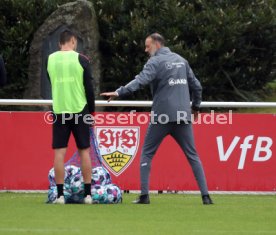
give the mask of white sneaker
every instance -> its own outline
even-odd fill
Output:
[[[65,204],[65,201],[64,196],[60,196],[60,197],[53,201],[53,204]]]
[[[84,204],[92,204],[92,199],[91,195],[87,195],[84,199]]]

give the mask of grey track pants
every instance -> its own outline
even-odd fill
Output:
[[[186,124],[184,123],[178,124],[175,122],[171,122],[166,124],[149,124],[142,151],[140,166],[141,193],[142,194],[148,194],[149,190],[149,180],[151,165],[152,160],[158,148],[162,141],[167,135],[171,135],[176,141],[180,146],[185,154],[193,171],[194,175],[196,179],[202,195],[208,195],[208,190],[205,176],[201,161],[200,160],[195,148],[192,124]]]

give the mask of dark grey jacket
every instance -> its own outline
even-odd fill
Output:
[[[162,47],[148,60],[140,74],[136,75],[134,79],[125,86],[120,87],[117,91],[120,97],[127,95],[139,89],[148,84],[150,85],[153,97],[152,111],[157,115],[164,114],[168,115],[170,123],[171,122],[177,121],[177,116],[179,111],[187,113],[185,120],[190,121],[191,119],[190,92],[191,92],[192,106],[195,110],[199,109],[202,97],[202,88],[200,83],[195,76],[187,61],[179,55],[170,51],[170,49],[166,47]]]

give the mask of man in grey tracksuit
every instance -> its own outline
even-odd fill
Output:
[[[116,97],[123,97],[132,93],[146,85],[150,85],[151,91],[153,96],[152,115],[143,146],[140,166],[141,188],[141,196],[133,203],[146,204],[150,203],[149,198],[149,178],[152,159],[162,141],[167,135],[171,135],[181,147],[185,154],[191,166],[201,192],[204,204],[213,204],[209,195],[204,172],[202,165],[195,148],[194,139],[191,121],[191,113],[197,116],[201,102],[202,88],[195,76],[187,61],[176,53],[171,52],[169,48],[164,46],[164,39],[160,34],[154,33],[147,37],[145,42],[146,52],[150,54],[150,58],[145,65],[142,71],[130,82],[126,86],[122,86],[114,92],[110,92],[102,93],[101,95],[110,97],[109,101]],[[192,109],[190,106],[190,97],[192,97]]]

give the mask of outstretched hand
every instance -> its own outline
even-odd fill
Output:
[[[118,93],[116,92],[106,92],[99,94],[102,96],[109,97],[108,102],[109,102],[117,97],[118,97]]]

